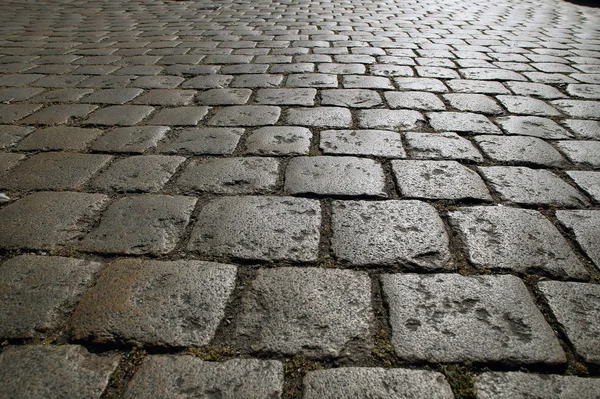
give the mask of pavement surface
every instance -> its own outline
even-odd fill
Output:
[[[0,5],[0,395],[4,398],[570,398],[600,398],[600,9],[556,0],[284,0],[192,1],[126,0],[65,1],[3,0]]]

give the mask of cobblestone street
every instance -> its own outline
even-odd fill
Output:
[[[0,10],[0,398],[394,399],[600,398],[600,9],[558,0],[2,0]]]

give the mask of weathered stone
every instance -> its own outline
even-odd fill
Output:
[[[448,247],[448,237],[443,223],[435,209],[428,204],[418,201],[403,201],[391,200],[382,202],[352,201],[334,201],[333,206],[332,226],[333,234],[331,239],[332,251],[337,258],[355,265],[371,265],[398,266],[420,270],[453,270]]]
[[[283,367],[280,362],[271,360],[239,359],[230,360],[225,362],[206,362],[190,356],[170,356],[160,355],[146,358],[128,385],[124,395],[124,399],[133,399],[156,396],[165,399],[175,399],[187,397],[191,394],[198,397],[208,397],[216,395],[223,399],[233,399],[240,398],[251,399],[280,398],[283,391]]]
[[[0,152],[0,182],[2,181],[2,177],[9,171],[13,168],[21,161],[26,158],[24,154],[14,153],[8,153]]]
[[[466,79],[480,80],[517,81],[526,81],[527,79],[523,76],[518,73],[512,71],[494,68],[465,68],[459,70],[460,74]]]
[[[567,163],[563,156],[549,144],[541,139],[535,137],[482,135],[474,137],[474,140],[482,150],[487,157],[496,162],[501,162],[521,164],[529,164],[541,166],[560,167],[564,167]]]
[[[449,213],[449,219],[452,226],[459,234],[465,245],[469,261],[478,268],[532,274],[542,271],[558,278],[588,279],[589,275],[565,240],[551,222],[537,211],[500,206],[480,207],[460,208]]]
[[[286,119],[287,123],[294,125],[324,127],[338,127],[342,128],[349,127],[352,123],[352,116],[349,109],[340,107],[318,107],[314,108],[293,108],[288,110]]]
[[[359,399],[371,397],[376,397],[380,399],[392,399],[396,398],[415,399],[423,398],[438,399],[453,399],[454,397],[450,386],[442,374],[437,372],[396,368],[392,369],[359,367],[349,367],[324,370],[312,371],[307,373],[303,381],[305,399],[335,399],[339,398],[352,399]]]
[[[285,192],[294,195],[320,195],[343,196],[367,196],[386,197],[385,186],[385,178],[381,166],[373,160],[354,157],[343,157],[323,156],[313,157],[305,156],[292,158],[288,165],[285,175]]]
[[[0,180],[0,187],[21,190],[42,190],[46,189],[61,190],[81,188],[93,175],[113,158],[107,155],[53,152],[34,155],[21,163]]]
[[[29,134],[35,130],[31,127],[4,125],[0,125],[0,149],[4,149],[13,147],[22,139]]]
[[[560,210],[555,213],[557,218],[564,226],[573,231],[576,240],[596,266],[600,269],[600,247],[598,244],[600,241],[600,211],[594,210],[576,210],[570,211],[564,210]]]
[[[536,204],[553,205],[567,207],[578,207],[587,205],[588,201],[578,190],[568,184],[550,171],[541,169],[533,169],[525,167],[515,167],[493,166],[491,167],[479,167],[480,172],[491,187],[504,200],[520,204]]]
[[[95,91],[92,89],[85,89],[67,88],[62,89],[58,89],[54,90],[46,91],[34,97],[31,101],[45,103],[70,102],[75,102],[79,101],[82,97]]]
[[[348,89],[371,89],[390,90],[394,90],[394,87],[390,81],[388,77],[379,76],[351,75],[342,75],[343,88]]]
[[[396,109],[401,108],[430,111],[441,111],[445,110],[445,105],[435,94],[427,92],[411,91],[400,92],[390,91],[386,91],[384,95],[390,107]]]
[[[224,194],[249,194],[273,192],[277,186],[279,163],[276,159],[257,157],[236,157],[234,158],[226,158],[208,159],[196,161],[187,166],[177,181],[177,186],[185,190]]]
[[[567,97],[557,89],[549,85],[539,83],[519,82],[506,82],[505,84],[517,95],[539,97],[545,99],[554,99]]]
[[[70,105],[53,105],[43,109],[28,117],[21,121],[22,123],[29,124],[53,125],[60,124],[67,124],[73,119],[82,118],[98,108],[97,106],[85,104],[72,104]]]
[[[198,217],[187,249],[208,255],[230,256],[243,259],[307,261],[314,261],[317,256],[320,235],[321,211],[318,201],[298,198],[259,196],[217,198],[204,206]]]
[[[577,185],[597,202],[600,203],[600,172],[584,171],[568,171],[567,174],[574,180]]]
[[[48,398],[99,399],[108,385],[110,376],[115,370],[119,362],[119,358],[113,355],[103,356],[91,354],[83,347],[71,345],[53,346],[35,346],[15,346],[7,348],[0,353],[0,378],[3,382],[0,386],[0,397],[20,399],[30,398],[35,399]]]
[[[437,131],[449,131],[474,133],[493,134],[497,134],[501,133],[499,128],[494,125],[487,117],[479,114],[464,112],[439,112],[437,113],[429,113],[428,116],[431,126]]]
[[[570,100],[564,99],[566,100],[555,100],[551,102],[553,106],[557,107],[559,109],[567,115],[574,118],[591,119],[600,120],[600,105],[598,101],[592,101]]]
[[[177,76],[172,76],[162,75],[160,76],[142,76],[137,78],[132,82],[130,84],[131,87],[145,88],[152,89],[173,89],[180,85],[185,79]]]
[[[556,143],[557,146],[571,162],[580,165],[592,167],[596,169],[600,169],[600,141],[589,141],[579,140],[577,141],[561,141]]]
[[[276,126],[272,127],[266,127],[260,128],[254,131],[245,140],[246,152],[250,154],[267,155],[305,155],[309,152],[312,135],[309,129],[303,127],[285,126]]]
[[[242,134],[244,133],[244,129],[228,128],[202,128],[200,129],[186,129],[182,131],[177,138],[170,142],[165,143],[161,148],[161,152],[179,154],[183,151],[195,154],[226,155],[234,152]]]
[[[333,89],[329,90],[321,90],[321,105],[329,105],[356,108],[370,108],[378,106],[382,104],[381,96],[374,90],[354,89]]]
[[[47,256],[22,255],[13,258],[0,265],[0,270],[4,279],[0,282],[0,337],[12,339],[26,339],[54,333],[63,327],[82,295],[93,283],[96,276],[102,268],[102,264],[81,259]]]
[[[324,154],[357,155],[366,155],[382,157],[404,158],[406,156],[402,142],[401,135],[395,132],[380,130],[327,130],[320,133],[320,148]]]
[[[600,140],[600,121],[586,120],[568,119],[563,121],[563,124],[569,128],[577,138],[582,139],[589,139]]]
[[[476,199],[489,201],[492,199],[483,181],[477,173],[454,161],[427,161],[406,160],[402,161],[392,161],[392,169],[402,196],[411,198],[460,200],[461,199]]]
[[[164,138],[169,129],[167,126],[135,126],[133,127],[127,127],[117,128],[106,133],[91,145],[92,150],[99,151],[133,153],[142,153],[152,148],[156,147],[157,143]]]
[[[75,340],[91,340],[98,343],[126,343],[136,345],[169,346],[198,346],[207,345],[213,337],[224,314],[225,307],[234,288],[237,270],[235,266],[209,262],[180,260],[167,262],[136,259],[126,259],[117,261],[107,266],[92,289],[84,296],[73,315],[70,325],[71,334]]]
[[[545,364],[550,365],[565,364],[566,358],[558,340],[533,301],[524,283],[516,277],[510,275],[490,276],[464,276],[453,274],[419,275],[415,274],[390,274],[381,276],[384,294],[390,310],[390,321],[392,329],[392,342],[399,357],[405,360],[450,363],[464,361],[502,363],[510,365],[522,365]]]
[[[178,243],[189,220],[197,199],[189,197],[160,195],[143,195],[119,199],[109,207],[102,217],[100,225],[93,230],[81,241],[79,248],[85,251],[106,253],[129,254],[151,254],[156,255],[170,253]]]
[[[291,89],[261,89],[257,91],[256,98],[256,103],[260,104],[279,105],[292,105],[313,106],[317,90],[313,88],[303,88]]]
[[[93,113],[84,123],[88,124],[112,126],[130,126],[135,125],[140,122],[148,116],[154,111],[154,108],[149,106],[135,105],[117,105],[103,108]]]
[[[394,79],[394,81],[400,90],[409,91],[419,91],[439,93],[443,93],[448,91],[448,89],[441,80],[430,78],[418,78],[402,77],[398,77]]]
[[[600,286],[596,284],[591,284],[571,282],[562,282],[544,281],[537,284],[540,290],[544,296],[554,315],[565,332],[569,340],[573,345],[577,354],[583,358],[585,362],[600,365],[600,338],[597,333],[597,326],[600,321]]]
[[[218,89],[227,88],[229,84],[233,79],[233,75],[225,75],[211,74],[204,76],[198,76],[191,79],[185,81],[181,86],[183,88],[208,89]]]
[[[600,388],[600,379],[586,378],[571,376],[552,375],[544,374],[534,374],[519,372],[485,372],[476,377],[475,387],[477,391],[477,399],[524,399],[532,397],[542,397],[548,399],[595,399]]]
[[[454,93],[442,95],[449,102],[451,106],[461,111],[473,112],[487,114],[498,114],[503,112],[502,108],[491,98],[483,94],[469,94]]]
[[[300,354],[315,357],[323,357],[327,356],[340,357],[352,355],[355,351],[367,349],[371,345],[370,334],[370,325],[373,320],[373,311],[371,305],[371,283],[367,273],[344,270],[331,270],[319,268],[299,268],[283,267],[274,269],[260,269],[242,298],[240,313],[236,321],[236,335],[248,340],[253,351],[294,355]]]
[[[446,81],[446,83],[454,92],[463,93],[470,93],[493,94],[508,94],[511,92],[500,82],[495,81],[475,80],[454,79]]]
[[[102,89],[98,90],[91,94],[85,97],[84,101],[88,103],[97,104],[116,104],[121,105],[126,103],[143,93],[143,89],[131,88],[121,88],[117,89]]]
[[[39,150],[43,151],[62,150],[66,150],[81,151],[86,149],[90,143],[101,135],[102,131],[98,129],[87,129],[75,127],[60,126],[39,129],[25,138],[18,144],[17,149],[26,151]]]
[[[177,106],[183,106],[191,104],[193,102],[196,91],[192,90],[159,89],[158,89],[147,91],[147,92],[134,100],[133,103],[138,104],[154,105]]]
[[[271,106],[264,106],[248,105],[246,106],[234,106],[222,108],[209,120],[208,124],[214,126],[254,126],[273,125],[278,121],[281,111],[279,107]]]
[[[181,126],[196,126],[207,114],[210,108],[203,106],[198,107],[187,107],[165,108],[159,111],[148,123],[158,125]]]
[[[359,127],[367,129],[409,130],[416,129],[426,121],[420,112],[412,110],[399,110],[375,109],[373,110],[362,110],[358,112],[358,123]]]
[[[304,73],[306,74],[294,74],[289,76],[286,83],[286,86],[291,87],[324,88],[334,88],[338,87],[338,83],[337,76],[332,74]]]
[[[550,119],[532,116],[509,116],[507,117],[497,118],[496,121],[507,134],[532,136],[547,139],[561,139],[570,138],[571,134]]]
[[[242,105],[246,103],[253,91],[249,89],[241,89],[211,89],[198,94],[196,98],[199,103],[205,105]]]
[[[472,145],[470,141],[452,132],[444,133],[419,133],[409,132],[405,135],[410,157],[418,159],[452,159],[479,162],[483,161],[483,158],[477,149]]]
[[[0,104],[0,123],[4,124],[8,124],[13,123],[31,114],[43,106],[39,104]]]

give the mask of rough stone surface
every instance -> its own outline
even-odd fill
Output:
[[[272,260],[311,261],[316,260],[320,234],[321,212],[319,203],[313,200],[285,197],[273,197],[244,196],[240,197],[225,197],[214,200],[205,205],[199,214],[187,250],[209,255],[218,255],[246,259]]]
[[[103,356],[89,353],[84,347],[71,345],[55,346],[41,346],[16,346],[7,348],[0,353],[0,378],[3,382],[0,386],[0,396],[7,398],[46,398],[99,399],[108,385],[110,376],[115,370],[119,362],[119,358],[113,355]]]
[[[167,126],[136,126],[132,127],[127,127],[117,128],[106,133],[91,145],[91,150],[100,151],[124,153],[142,153],[155,147],[160,140],[164,138],[169,129]]]
[[[226,107],[217,112],[209,121],[208,124],[214,126],[252,126],[273,125],[278,121],[281,111],[279,107],[271,106],[263,106],[250,105],[246,106],[236,106]]]
[[[428,161],[405,160],[401,161],[392,161],[392,169],[402,196],[410,198],[435,199],[449,199],[453,200],[468,199],[474,199],[490,201],[492,199],[483,181],[477,173],[455,161]]]
[[[569,340],[573,345],[577,354],[583,358],[585,362],[600,365],[600,339],[598,335],[596,326],[600,323],[600,286],[596,284],[590,284],[570,282],[561,282],[546,281],[538,283],[538,286],[556,318],[565,332]]]
[[[600,247],[598,244],[600,241],[600,211],[596,210],[576,210],[570,211],[564,210],[560,210],[555,213],[557,218],[564,226],[573,231],[576,240],[596,266],[600,269]]]
[[[29,134],[34,131],[34,127],[18,126],[4,125],[0,125],[0,149],[4,149],[8,148],[13,147],[22,139]]]
[[[342,157],[324,156],[308,157],[295,157],[289,162],[285,175],[285,192],[292,195],[350,196],[365,196],[386,197],[385,186],[385,178],[381,166],[375,161],[368,159],[353,157]]]
[[[381,399],[393,399],[399,397],[409,399],[427,398],[436,399],[454,399],[450,386],[441,373],[420,370],[375,368],[359,367],[354,368],[348,367],[308,372],[303,381],[304,389],[304,399],[334,399],[338,398],[355,399],[360,399],[368,397],[375,397]]]
[[[335,257],[355,265],[369,265],[400,266],[404,268],[418,270],[453,270],[448,244],[448,238],[444,225],[435,208],[423,202],[390,200],[382,202],[352,201],[333,201],[331,246]]]
[[[377,92],[373,90],[355,89],[335,89],[331,90],[325,90],[321,91],[321,105],[328,105],[355,108],[370,108],[378,106],[382,104],[381,98]]]
[[[207,115],[209,108],[204,106],[198,107],[187,107],[165,108],[157,112],[148,123],[156,125],[185,126],[195,126]]]
[[[7,249],[23,248],[28,249],[54,249],[73,243],[84,235],[86,231],[94,221],[97,215],[109,198],[105,195],[68,192],[38,192],[23,198],[0,209],[0,248]]]
[[[600,172],[584,171],[570,171],[566,172],[575,182],[578,186],[590,196],[598,203],[600,203]]]
[[[56,126],[36,130],[33,134],[28,135],[25,139],[21,140],[16,148],[25,151],[46,151],[59,150],[84,151],[90,143],[99,137],[103,132],[98,129],[87,129],[75,127],[61,126]]]
[[[25,339],[41,336],[55,332],[63,327],[83,293],[91,286],[96,276],[103,267],[101,263],[72,258],[48,256],[21,255],[10,259],[2,264],[0,268],[3,278],[0,282],[0,338]]]
[[[565,207],[578,207],[587,205],[588,201],[578,190],[568,184],[550,171],[541,169],[533,169],[525,167],[513,167],[494,166],[490,167],[478,167],[484,178],[503,200],[521,204],[538,204],[553,205]]]
[[[94,252],[124,254],[144,254],[159,255],[171,252],[178,243],[194,209],[196,198],[178,196],[156,195],[142,195],[133,197],[128,197],[118,200],[109,207],[102,217],[100,224],[81,241],[79,248],[85,251]]]
[[[572,162],[576,164],[595,168],[596,169],[600,169],[600,141],[588,141],[581,140],[577,141],[565,141],[557,142],[556,145],[563,154]]]
[[[70,325],[70,332],[75,340],[90,340],[100,343],[126,343],[136,345],[169,346],[200,346],[208,344],[212,338],[224,314],[225,307],[234,288],[237,270],[236,266],[200,261],[172,261],[168,262],[136,259],[126,259],[117,261],[107,266],[92,289],[87,292],[74,313]]]
[[[254,131],[247,137],[245,142],[247,154],[284,156],[289,155],[306,155],[309,151],[312,134],[309,128],[289,126],[275,126],[260,128]]]
[[[256,101],[258,104],[281,105],[293,105],[310,106],[314,105],[317,90],[313,88],[299,88],[295,89],[285,88],[279,89],[258,89],[256,96]]]
[[[547,364],[552,365],[565,364],[566,358],[558,340],[533,301],[524,283],[516,277],[508,275],[496,276],[464,276],[453,274],[421,275],[410,274],[390,274],[381,276],[384,295],[389,307],[392,332],[392,342],[400,359],[445,363],[467,361],[501,363],[516,365]]]
[[[187,397],[192,394],[197,397],[210,397],[216,395],[220,398],[225,399],[245,398],[250,399],[279,398],[283,390],[283,367],[280,362],[271,360],[237,359],[224,362],[206,362],[190,356],[170,356],[160,355],[146,358],[140,368],[133,377],[124,394],[124,399],[134,399],[154,396],[166,399],[175,399]]]
[[[300,354],[316,357],[329,356],[338,357],[349,355],[351,346],[366,347],[370,346],[369,327],[373,319],[373,311],[371,307],[371,283],[366,273],[343,270],[330,270],[319,268],[285,268],[261,269],[242,299],[240,316],[236,321],[236,335],[247,338],[252,344],[252,350],[259,352],[272,352],[286,354]]]
[[[558,167],[565,167],[567,162],[561,154],[549,144],[541,139],[534,137],[510,136],[483,135],[474,137],[474,140],[481,149],[485,155],[493,161],[514,164],[529,164],[537,166]]]
[[[437,131],[445,131],[464,132],[490,134],[498,134],[502,132],[486,117],[479,114],[464,112],[440,112],[438,113],[429,113],[428,116],[430,125]]]
[[[352,121],[352,117],[351,113],[348,109],[339,107],[318,107],[314,108],[292,108],[287,111],[286,121],[288,124],[295,125],[305,126],[341,128],[350,127]]]
[[[327,130],[320,133],[320,148],[324,154],[351,155],[363,155],[380,157],[401,158],[407,157],[403,147],[401,135],[395,132],[380,130]]]
[[[194,154],[225,155],[233,153],[237,146],[241,136],[244,132],[244,129],[228,128],[202,128],[200,129],[186,129],[180,132],[177,138],[164,144],[161,148],[161,152],[176,154],[187,152]]]
[[[480,207],[461,208],[448,214],[452,227],[459,233],[459,237],[464,241],[469,261],[478,268],[526,273],[544,272],[560,278],[586,279],[588,274],[565,240],[551,222],[537,211],[500,206]]]
[[[358,123],[359,127],[366,129],[408,130],[417,129],[421,123],[424,123],[424,118],[419,112],[411,110],[396,110],[377,109],[373,110],[364,110],[358,112]]]
[[[383,94],[391,108],[404,108],[428,111],[441,111],[445,110],[445,105],[435,94],[427,92],[411,91],[400,92],[388,91]]]
[[[130,126],[135,125],[150,115],[154,110],[154,108],[149,106],[135,105],[118,105],[100,109],[93,113],[83,122],[87,124],[113,126]]]
[[[520,372],[508,372],[504,373],[496,372],[486,372],[476,377],[475,386],[477,390],[477,399],[525,399],[533,397],[542,397],[548,399],[592,399],[597,398],[600,387],[600,379],[585,379],[580,377],[542,374],[532,374]]]
[[[8,153],[0,152],[0,181],[2,181],[2,176],[4,175],[26,157],[24,154],[12,153]]]
[[[470,141],[452,132],[442,133],[422,133],[408,132],[405,136],[410,157],[417,159],[450,159],[479,162],[483,161],[483,157]]]
[[[509,116],[507,117],[497,118],[496,121],[507,134],[518,135],[532,136],[544,139],[564,139],[572,137],[567,131],[551,119],[533,116]]]

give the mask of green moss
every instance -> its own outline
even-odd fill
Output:
[[[203,360],[208,361],[221,361],[226,360],[233,357],[235,353],[232,349],[227,347],[209,346],[198,348],[192,348],[188,349],[188,353]]]
[[[440,366],[440,370],[446,377],[455,395],[456,399],[476,399],[475,378],[471,370],[471,364],[467,362],[465,365],[444,365]]]
[[[387,333],[384,329],[380,329],[375,335],[374,345],[371,351],[372,356],[380,363],[386,367],[390,367],[393,365],[396,358],[395,349],[391,343]]]
[[[302,379],[307,372],[323,369],[323,366],[316,362],[310,360],[303,356],[295,356],[294,358],[286,360],[284,363],[285,383],[285,397],[290,398],[299,398],[302,387]]]

